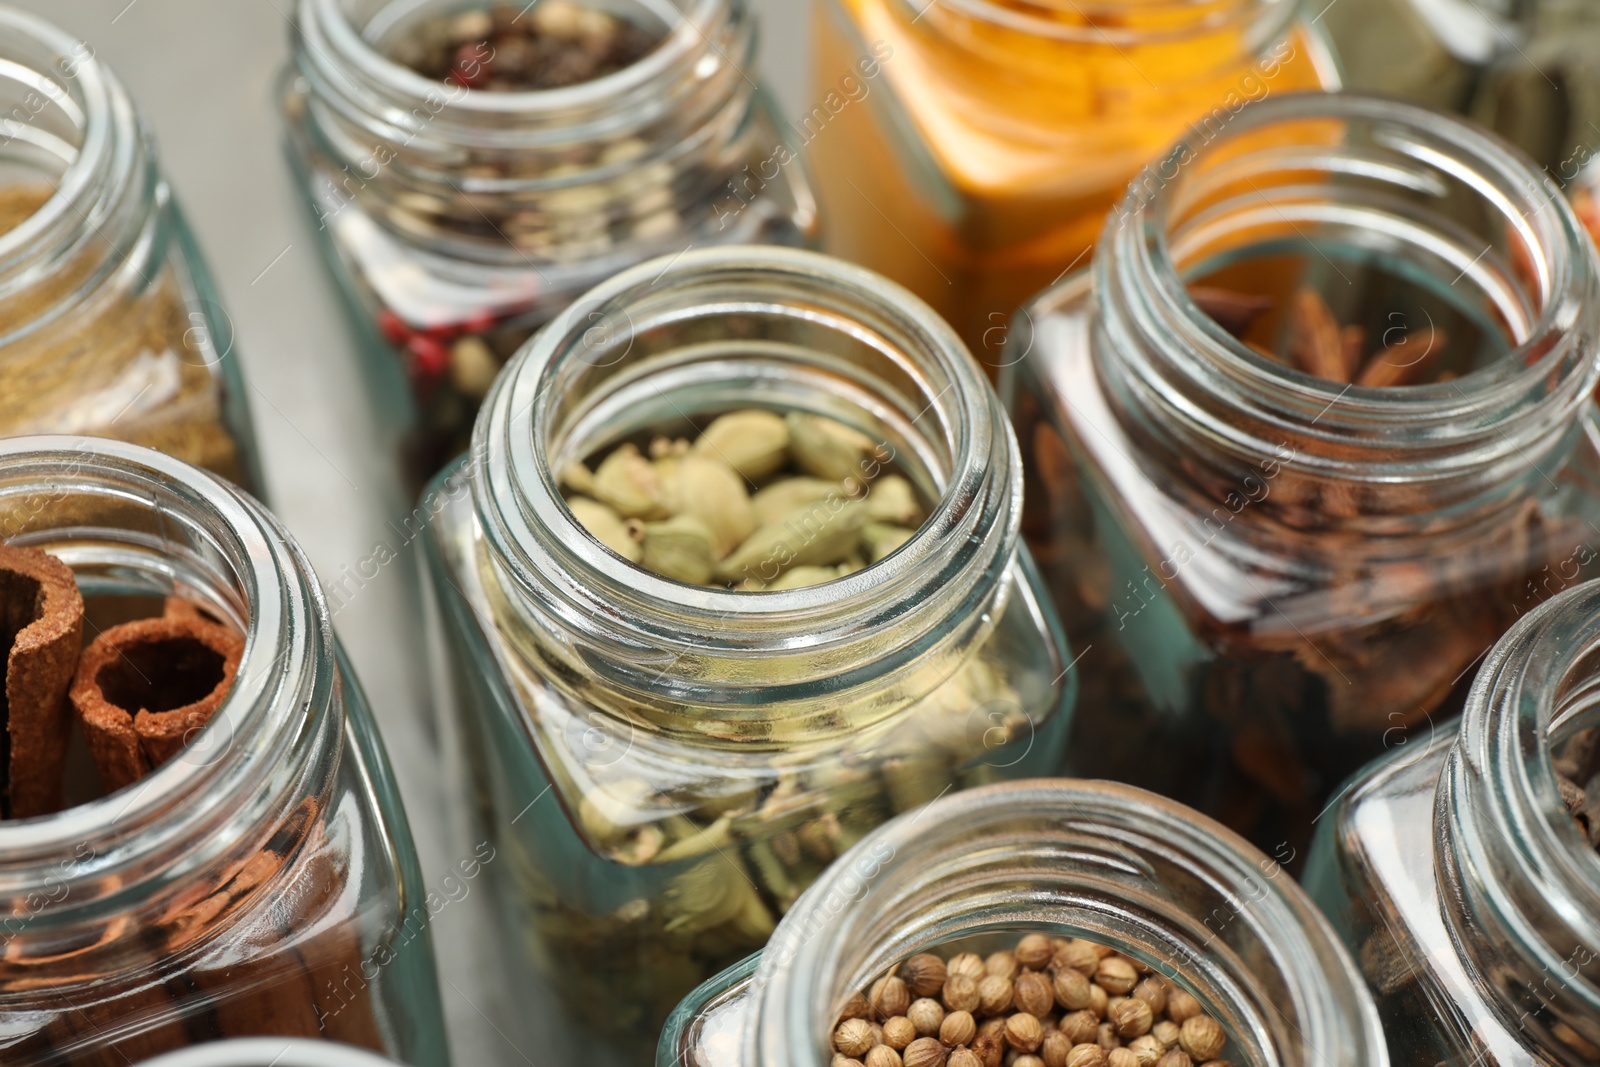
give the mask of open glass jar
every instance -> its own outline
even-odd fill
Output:
[[[1226,1060],[1248,1067],[1384,1067],[1389,1062],[1373,1002],[1326,921],[1278,865],[1215,823],[1161,797],[1109,782],[1038,780],[999,784],[940,799],[869,834],[822,876],[785,917],[764,952],[706,983],[676,1011],[662,1035],[656,1065],[698,1067],[820,1067],[830,1062],[829,1036],[852,995],[911,955],[939,947],[982,955],[1025,932],[1079,938],[1116,950],[1170,987],[1187,991],[1228,1035]]]
[[[451,0],[301,0],[285,97],[292,158],[304,182],[332,268],[355,314],[377,396],[400,416],[404,469],[417,487],[468,446],[476,410],[500,367],[530,334],[585,290],[627,266],[692,246],[750,242],[809,243],[817,225],[807,178],[779,134],[772,107],[749,73],[754,69],[755,22],[741,0],[621,0],[578,8],[661,39],[651,52],[617,72],[565,88],[500,92],[463,85],[508,59],[511,37],[492,36],[464,47],[476,49],[454,83],[427,77],[395,60],[443,18],[464,16],[510,34],[547,11],[574,11],[570,2],[487,6]]]
[[[998,366],[1011,315],[1023,302],[1087,256],[1107,214],[1135,174],[1188,128],[1208,139],[1220,135],[1244,110],[1268,96],[1338,85],[1334,64],[1312,29],[1296,21],[1301,6],[1291,0],[1166,0],[1139,4],[1078,0],[827,0],[817,5],[814,83],[821,103],[798,123],[815,167],[827,251],[870,267],[909,287],[954,324],[983,364]]]
[[[262,481],[231,328],[155,158],[154,147],[124,88],[85,43],[29,14],[0,8],[0,237],[0,436],[59,433],[114,437],[148,445],[259,491]]]
[[[202,1041],[256,1035],[326,1038],[377,1050],[415,1064],[445,1064],[443,1025],[418,867],[407,824],[367,706],[332,636],[327,609],[309,565],[284,529],[253,500],[198,469],[144,448],[83,437],[30,437],[0,441],[0,539],[13,548],[40,550],[67,565],[83,598],[85,631],[91,637],[128,620],[172,614],[175,606],[243,636],[237,672],[211,720],[158,768],[119,791],[106,793],[83,751],[67,755],[64,810],[0,822],[0,1058],[14,1067],[59,1067],[135,1061]],[[160,662],[129,659],[148,687],[165,685]]]
[[[1097,753],[1095,771],[1162,790],[1219,817],[1298,870],[1313,820],[1339,782],[1388,747],[1459,710],[1475,662],[1518,616],[1596,567],[1594,520],[1600,516],[1593,393],[1600,314],[1592,248],[1556,188],[1494,138],[1449,117],[1372,97],[1306,95],[1267,102],[1241,116],[1227,136],[1204,147],[1184,143],[1143,177],[1105,230],[1093,270],[1063,281],[1019,314],[1006,394],[1030,472],[1024,528],[1076,646],[1084,649],[1085,699],[1074,750]],[[1435,373],[1433,382],[1385,386],[1330,380],[1284,362],[1277,347],[1304,356],[1301,309],[1318,307],[1338,353],[1352,329],[1385,344],[1360,373]],[[1260,300],[1256,325],[1241,339],[1200,308],[1199,283],[1236,285]]]
[[[1600,585],[1592,581],[1560,595],[1519,622],[1489,654],[1479,671],[1457,733],[1444,730],[1392,754],[1359,775],[1325,821],[1308,873],[1308,886],[1357,955],[1378,1003],[1396,1063],[1588,1065],[1600,1057],[1600,990],[1594,946],[1600,943],[1600,868],[1595,843],[1600,826],[1586,788],[1592,778],[1600,724],[1595,684],[1600,665]]]
[[[445,478],[429,501],[429,555],[461,704],[456,713],[492,842],[512,859],[498,868],[512,955],[531,972],[513,987],[557,998],[549,1010],[525,1010],[542,1043],[575,1060],[646,1063],[668,1011],[699,982],[764,944],[778,917],[836,855],[883,820],[953,789],[1052,769],[1059,763],[1075,686],[1058,630],[1017,535],[1021,481],[1014,440],[994,395],[949,327],[908,293],[867,272],[807,252],[742,248],[693,252],[630,270],[584,297],[528,345],[496,387],[480,421],[470,467]],[[558,489],[557,472],[644,433],[675,434],[733,410],[823,415],[859,431],[931,504],[928,518],[898,550],[864,569],[811,587],[754,592],[681,584],[628,561],[585,531]],[[853,506],[835,490],[816,513]],[[813,537],[798,527],[790,544],[798,555]]]

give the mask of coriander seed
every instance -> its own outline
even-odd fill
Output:
[[[840,1015],[842,1020],[855,1019],[864,1019],[870,1021],[872,1017],[872,1008],[865,995],[859,992],[854,993],[841,1011]]]
[[[983,959],[975,953],[969,952],[962,952],[951,958],[946,965],[948,982],[950,976],[962,976],[970,979],[975,983],[983,978],[987,973]]]
[[[877,1017],[883,1019],[905,1015],[911,1001],[910,993],[904,981],[898,977],[893,975],[877,980],[869,994],[869,1000]]]
[[[1019,975],[1014,984],[1013,990],[1014,1002],[1019,1009],[1040,1018],[1049,1014],[1054,1006],[1055,1000],[1050,980],[1042,974],[1035,972],[1029,972]]]
[[[1051,1030],[1045,1034],[1039,1050],[1039,1055],[1046,1067],[1065,1067],[1071,1048],[1076,1044],[1068,1035],[1060,1030]]]
[[[1005,1051],[1003,1038],[996,1035],[983,1033],[981,1031],[969,1047],[984,1067],[1001,1067]],[[953,1065],[956,1057],[954,1053],[950,1059]]]
[[[1158,1062],[1157,1067],[1194,1067],[1193,1061],[1183,1050],[1176,1049],[1166,1052]]]
[[[1135,1039],[1129,1043],[1128,1048],[1138,1056],[1141,1067],[1153,1067],[1166,1050],[1162,1042],[1151,1033]]]
[[[1025,1012],[1018,1012],[1007,1018],[1005,1026],[1005,1039],[1011,1048],[1025,1052],[1035,1052],[1043,1041],[1043,1028],[1038,1018]]]
[[[1226,1042],[1226,1035],[1218,1020],[1203,1014],[1190,1017],[1181,1025],[1180,1044],[1183,1050],[1194,1059],[1202,1062],[1217,1058]]]
[[[1197,999],[1182,989],[1172,988],[1168,995],[1167,1014],[1171,1021],[1181,1026],[1185,1022],[1190,1018],[1200,1014],[1203,1010]]]
[[[843,1021],[835,1030],[832,1047],[842,1055],[855,1059],[865,1055],[873,1045],[873,1033],[871,1025],[865,1020],[854,1018]]]
[[[885,1044],[896,1051],[904,1050],[918,1036],[915,1025],[904,1014],[888,1018],[882,1025]]]
[[[1115,1027],[1110,1022],[1102,1022],[1097,1029],[1097,1042],[1103,1049],[1108,1050],[1121,1047],[1122,1043],[1120,1037],[1116,1034]]]
[[[1052,960],[1052,966],[1058,969],[1070,968],[1079,972],[1086,977],[1092,977],[1099,964],[1100,956],[1093,945],[1080,939],[1072,939],[1063,947],[1058,949]]]
[[[1012,1067],[1044,1067],[1042,1059],[1035,1055],[1027,1054],[1019,1055],[1019,1056],[1012,1061]]]
[[[1074,968],[1066,968],[1057,972],[1052,983],[1052,990],[1055,1001],[1065,1010],[1074,1012],[1089,1008],[1091,1001],[1090,979]]]
[[[982,1054],[970,1048],[957,1048],[948,1056],[947,1067],[992,1067],[983,1059]],[[998,1053],[996,1059],[996,1064],[1000,1063]]]
[[[1111,1050],[1107,1057],[1107,1067],[1139,1067],[1139,1060],[1136,1054],[1125,1048]]]
[[[1177,1044],[1180,1034],[1180,1025],[1169,1018],[1158,1021],[1152,1028],[1151,1035],[1162,1045],[1162,1052]]]
[[[1074,1045],[1095,1043],[1099,1024],[1099,1019],[1091,1010],[1077,1010],[1063,1017],[1059,1025],[1060,1031],[1071,1039]]]
[[[903,1067],[944,1067],[948,1050],[935,1038],[923,1037],[917,1039],[907,1046],[902,1055]]]
[[[1131,992],[1139,979],[1138,971],[1131,962],[1120,956],[1110,956],[1100,961],[1094,976],[1095,982],[1112,995],[1125,995]]]
[[[886,1044],[880,1044],[873,1047],[867,1054],[865,1061],[865,1067],[903,1067],[902,1058],[900,1053]]]
[[[980,1000],[980,1013],[986,1016],[996,1015],[1009,1009],[1014,1004],[1014,989],[1010,979],[1000,975],[990,974],[978,984],[978,992]]]
[[[1132,995],[1144,1001],[1150,1008],[1153,1015],[1158,1017],[1165,1011],[1167,1000],[1167,990],[1164,982],[1155,977],[1147,977],[1139,982],[1135,987]]]
[[[947,971],[943,960],[929,953],[921,953],[911,957],[901,966],[899,974],[914,997],[932,997],[939,993],[947,979]]]
[[[1131,1039],[1145,1035],[1153,1024],[1153,1014],[1148,1003],[1137,997],[1128,997],[1111,1009],[1110,1018],[1119,1036],[1125,1039]]]
[[[967,1011],[956,1011],[946,1015],[940,1026],[938,1035],[941,1043],[949,1047],[968,1045],[976,1036],[978,1026],[973,1016]]]
[[[930,1036],[938,1033],[945,1017],[945,1009],[935,1000],[925,997],[913,1002],[907,1010],[906,1018],[911,1022],[919,1036]]]
[[[1105,1067],[1105,1052],[1098,1044],[1082,1044],[1071,1049],[1067,1056],[1066,1067]]]
[[[978,980],[969,974],[960,974],[952,973],[946,980],[942,993],[942,999],[945,1007],[950,1011],[971,1012],[978,1010],[980,1001]],[[981,972],[981,960],[979,966]]]
[[[1011,980],[1019,973],[1020,967],[1014,954],[1006,951],[999,951],[992,954],[985,959],[985,969],[988,974]]]
[[[1049,937],[1039,934],[1031,934],[1024,937],[1019,941],[1014,953],[1017,960],[1023,967],[1040,970],[1046,967],[1055,954],[1055,946]]]

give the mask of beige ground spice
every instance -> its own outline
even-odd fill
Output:
[[[223,422],[221,384],[201,343],[207,324],[186,304],[174,269],[167,263],[151,278],[98,277],[107,264],[104,246],[94,239],[90,246],[34,285],[0,301],[0,338],[32,323],[25,334],[0,347],[0,437],[37,433],[67,433],[117,438],[154,448],[238,481],[242,474],[238,446]],[[42,207],[53,192],[47,185],[0,186],[0,234],[11,231]],[[87,290],[67,304],[75,290]]]

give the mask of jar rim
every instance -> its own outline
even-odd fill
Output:
[[[690,0],[693,6],[650,53],[638,61],[608,75],[562,88],[504,92],[461,92],[450,101],[451,106],[471,115],[568,118],[571,113],[615,101],[653,84],[705,49],[705,28],[713,24],[719,13],[740,0]],[[344,0],[301,0],[301,24],[296,34],[304,37],[306,25],[315,25],[342,62],[352,65],[362,76],[418,101],[440,91],[441,84],[384,55],[357,29],[344,9]]]
[[[912,936],[897,936],[895,959],[962,935],[1077,925],[1067,916],[1096,910],[1116,923],[1153,904],[1117,898],[1119,879],[1151,878],[1137,843],[1157,842],[1167,855],[1191,863],[1194,879],[1217,884],[1236,912],[1228,921],[1248,921],[1261,935],[1252,942],[1270,947],[1301,1017],[1287,1025],[1291,1039],[1320,1056],[1332,1049],[1346,1051],[1348,1061],[1380,1067],[1389,1061],[1377,1010],[1356,966],[1319,910],[1274,864],[1231,830],[1171,800],[1122,783],[1076,779],[1038,779],[988,785],[941,797],[875,828],[825,870],[781,920],[754,970],[754,1024],[745,1029],[745,1062],[806,1065],[805,1048],[823,1054],[818,1017],[842,1003],[836,984],[879,973],[896,960],[864,953],[862,941],[881,936],[885,927],[851,919],[874,904],[916,918]],[[1107,849],[1096,875],[1074,875],[1087,891],[1074,896],[1065,881],[1034,890],[1028,878],[1041,879],[1045,852],[1022,854],[1026,842],[1051,840],[1065,833],[1053,854],[1080,857],[1098,845]],[[945,875],[955,896],[939,897],[933,882]],[[992,906],[968,915],[975,891]],[[917,886],[898,885],[900,872],[915,872]],[[978,843],[1003,837],[1005,846],[986,849]],[[1013,828],[1024,819],[1037,830]],[[1170,947],[1185,946],[1175,934]]]
[[[77,910],[175,864],[192,867],[236,844],[215,832],[220,824],[250,828],[291,786],[314,772],[305,763],[328,729],[334,690],[332,637],[324,601],[302,552],[279,523],[247,495],[206,472],[152,449],[104,438],[33,436],[0,440],[0,499],[39,492],[90,494],[151,510],[164,532],[169,522],[201,538],[217,580],[234,583],[246,614],[244,647],[232,687],[216,712],[191,744],[133,786],[39,818],[0,821],[0,900],[23,897],[43,884],[65,888],[60,907]],[[11,539],[10,544],[61,547],[67,557],[83,533],[155,553],[168,549],[162,577],[173,581],[182,575],[172,553],[182,551],[163,531],[159,540],[131,529],[120,542],[106,529],[46,525]],[[62,856],[74,857],[70,870],[63,867]],[[137,565],[119,557],[122,568]]]
[[[569,306],[525,345],[497,380],[475,427],[472,463],[473,504],[493,552],[542,610],[571,611],[563,620],[610,644],[626,636],[653,650],[734,657],[795,654],[858,643],[879,633],[927,634],[932,613],[950,613],[992,596],[1017,554],[1021,487],[1016,444],[996,398],[953,329],[911,293],[872,272],[811,252],[772,246],[726,246],[693,250],[647,262],[616,275]],[[710,279],[754,278],[777,288],[764,307],[868,338],[916,347],[902,356],[909,365],[921,359],[945,384],[917,415],[936,423],[950,456],[940,499],[912,538],[887,558],[833,582],[791,590],[754,592],[691,586],[654,574],[606,549],[577,521],[563,500],[549,453],[566,368],[586,362],[586,338],[607,315],[626,314],[633,301],[678,293],[699,300]],[[838,685],[860,684],[864,661],[834,677]],[[880,649],[871,669],[882,672],[904,666]],[[873,326],[850,317],[853,308],[878,317]],[[910,642],[895,652],[907,655],[923,645]],[[918,595],[939,587],[937,603]],[[897,336],[880,339],[875,328]]]
[[[112,71],[99,61],[91,49],[87,57],[76,61],[70,79],[54,78],[54,72],[32,69],[45,83],[56,87],[81,115],[77,150],[45,203],[13,229],[0,234],[0,279],[35,256],[47,243],[40,240],[59,231],[75,232],[89,225],[100,187],[114,171],[130,168],[134,161],[128,146],[142,140],[129,98]],[[0,7],[0,38],[14,46],[39,45],[62,62],[85,42],[42,18],[14,8]],[[59,106],[62,98],[53,96],[51,102]]]
[[[1248,103],[1229,116],[1220,132],[1197,128],[1145,170],[1107,221],[1093,269],[1100,316],[1141,337],[1155,337],[1145,318],[1171,335],[1149,341],[1154,354],[1132,375],[1172,375],[1232,411],[1247,410],[1259,422],[1329,449],[1326,455],[1301,448],[1298,463],[1330,477],[1369,478],[1376,463],[1398,480],[1491,468],[1508,449],[1533,451],[1570,426],[1570,416],[1594,390],[1600,362],[1584,354],[1583,318],[1600,298],[1585,234],[1557,187],[1515,147],[1461,119],[1379,96],[1341,92],[1291,94]],[[1206,316],[1190,297],[1175,260],[1171,219],[1185,187],[1185,168],[1272,127],[1318,121],[1363,123],[1397,132],[1385,146],[1418,166],[1433,166],[1471,187],[1539,260],[1540,305],[1510,349],[1493,362],[1451,381],[1400,388],[1365,387],[1316,377],[1259,355]],[[1237,421],[1191,404],[1182,413],[1200,435],[1246,452],[1261,452],[1261,441]],[[1328,168],[1348,165],[1342,140],[1322,155]],[[1136,299],[1109,294],[1134,289],[1146,295]],[[1397,181],[1393,166],[1381,174],[1385,181]]]

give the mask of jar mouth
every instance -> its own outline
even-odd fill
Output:
[[[1116,47],[1173,43],[1244,26],[1254,41],[1264,46],[1281,36],[1298,11],[1293,0],[1151,0],[1131,5],[1124,0],[1022,0],[910,0],[920,19],[925,7],[937,6],[955,11],[977,21],[1040,38]]]
[[[555,89],[502,92],[460,91],[452,94],[448,105],[463,114],[569,124],[574,117],[635,95],[671,77],[705,53],[706,39],[728,6],[728,0],[627,0],[626,7],[663,25],[669,31],[661,43],[644,58],[620,70],[586,82]],[[447,86],[387,57],[374,42],[400,23],[416,17],[429,6],[428,0],[421,3],[379,0],[377,8],[358,26],[349,8],[358,0],[301,0],[302,24],[315,26],[317,35],[339,62],[354,69],[365,81],[417,102],[444,92]],[[455,6],[441,1],[432,5],[444,9]]]
[[[136,119],[126,93],[110,71],[100,64],[87,44],[38,17],[13,9],[0,7],[0,102],[16,103],[4,109],[11,117],[0,124],[0,165],[11,184],[25,185],[34,179],[51,186],[50,197],[22,223],[0,235],[0,299],[39,282],[41,250],[58,257],[71,248],[79,234],[107,224],[107,213],[118,203],[118,189],[106,189],[106,182],[127,182],[141,148]]]
[[[1228,1030],[1246,1063],[1294,1065],[1322,1062],[1329,1050],[1341,1050],[1340,1062],[1380,1065],[1389,1062],[1376,1012],[1354,965],[1319,912],[1277,866],[1227,829],[1169,800],[1117,783],[1062,779],[990,785],[941,798],[875,829],[830,867],[782,919],[761,957],[752,985],[756,1024],[745,1032],[744,1063],[826,1063],[826,1037],[848,997],[908,955],[957,940],[989,934],[1034,932],[1083,937],[1109,945],[1188,987]]]
[[[1455,870],[1460,899],[1442,893],[1456,946],[1496,986],[1512,995],[1530,990],[1548,1012],[1534,1011],[1535,1020],[1516,1019],[1519,1029],[1549,1026],[1549,1013],[1592,1041],[1600,1037],[1600,982],[1591,952],[1581,964],[1573,958],[1581,947],[1600,944],[1600,858],[1566,810],[1553,763],[1553,749],[1580,731],[1600,726],[1600,582],[1590,582],[1556,596],[1519,621],[1488,654],[1466,701],[1459,734],[1440,779],[1435,808],[1436,849],[1440,867]],[[1508,946],[1520,958],[1488,960],[1486,953],[1504,954]]]
[[[845,686],[901,665],[934,641],[935,617],[949,617],[993,596],[1016,552],[1021,486],[1015,467],[1016,445],[995,397],[952,329],[912,295],[873,273],[812,253],[774,247],[729,247],[691,251],[626,270],[567,308],[517,354],[490,394],[474,434],[474,499],[488,541],[520,586],[554,624],[601,644],[636,643],[656,654],[764,659],[834,649],[833,684]],[[824,584],[784,591],[746,592],[686,585],[651,573],[606,549],[578,523],[562,499],[556,472],[666,415],[698,419],[745,406],[807,411],[850,423],[887,447],[907,475],[939,499],[920,528],[898,551],[858,572]],[[897,635],[868,656],[862,640]]]
[[[1138,178],[1105,229],[1095,269],[1097,294],[1112,333],[1148,350],[1129,360],[1123,384],[1141,399],[1171,410],[1185,432],[1239,455],[1265,455],[1286,438],[1302,445],[1297,463],[1328,477],[1435,479],[1504,463],[1508,455],[1537,455],[1570,426],[1570,416],[1592,393],[1599,368],[1581,322],[1599,292],[1582,228],[1554,184],[1509,145],[1459,120],[1404,103],[1347,93],[1294,95],[1245,104],[1216,123],[1201,125]],[[1263,249],[1304,260],[1306,270],[1356,286],[1340,264],[1391,272],[1468,321],[1493,359],[1450,381],[1386,389],[1322,379],[1258,354],[1201,311],[1186,286],[1213,265],[1244,261]],[[1435,335],[1430,321],[1403,325],[1430,339]]]
[[[331,637],[320,592],[304,579],[311,569],[285,532],[255,501],[204,472],[155,451],[107,439],[41,435],[0,440],[0,540],[46,551],[71,566],[88,604],[98,597],[178,597],[190,600],[245,633],[244,650],[232,685],[220,708],[183,751],[130,787],[41,817],[0,822],[0,901],[19,905],[2,913],[44,920],[37,905],[20,903],[47,884],[56,892],[45,912],[80,914],[139,883],[177,869],[195,869],[225,851],[308,773],[307,755],[326,731],[329,717],[314,710],[329,706],[333,690]]]

